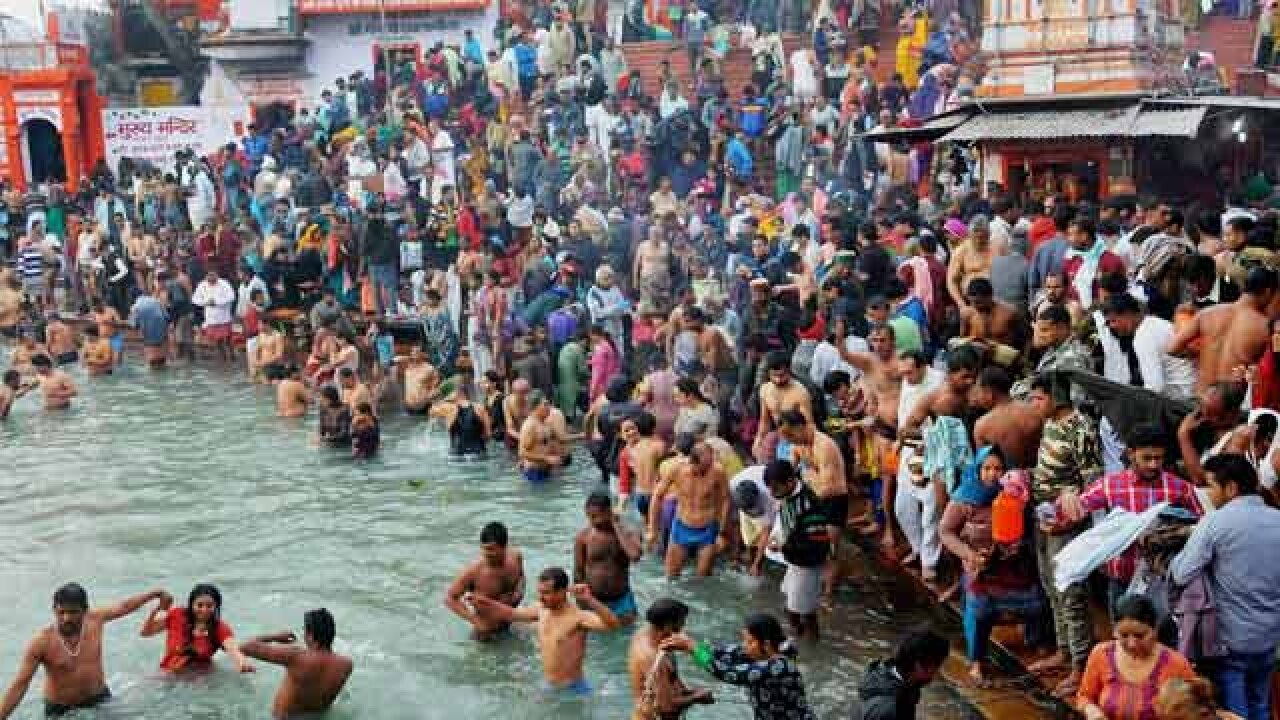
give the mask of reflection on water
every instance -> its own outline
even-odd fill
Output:
[[[327,606],[338,620],[338,649],[355,657],[357,670],[330,718],[391,720],[433,718],[625,718],[630,704],[624,661],[629,631],[591,639],[586,673],[599,692],[588,701],[564,701],[543,696],[535,645],[527,631],[483,647],[468,640],[467,628],[442,606],[441,594],[461,566],[476,553],[480,526],[502,520],[525,555],[530,580],[544,565],[572,563],[572,535],[582,522],[581,502],[594,480],[586,456],[575,457],[575,472],[546,488],[531,488],[516,475],[505,455],[482,463],[446,463],[446,439],[403,417],[384,422],[382,456],[366,464],[312,445],[313,422],[275,418],[269,390],[216,371],[177,369],[155,374],[133,365],[109,378],[89,380],[80,375],[81,397],[69,412],[45,414],[35,396],[22,400],[0,432],[0,464],[10,469],[0,489],[0,549],[6,581],[0,584],[0,682],[7,683],[32,632],[50,621],[49,600],[54,587],[71,579],[84,583],[97,603],[160,585],[184,600],[194,582],[219,584],[225,598],[224,617],[241,637],[287,629],[300,633],[303,611]],[[93,717],[166,719],[265,718],[280,671],[260,666],[257,675],[237,676],[223,661],[218,672],[195,682],[172,682],[156,675],[164,640],[138,638],[141,613],[109,626],[106,657],[109,682],[119,699]],[[874,582],[827,617],[824,643],[801,656],[807,688],[821,718],[844,718],[866,660],[884,655],[893,637],[917,618],[890,610]],[[646,557],[632,575],[640,605],[668,593],[691,605],[690,631],[697,637],[731,640],[748,610],[782,608],[775,581],[753,592],[751,579],[732,573],[668,585],[654,559]],[[717,705],[692,711],[692,718],[745,718],[750,712],[738,689],[716,685]],[[945,688],[929,690],[927,718],[969,716]],[[39,677],[16,718],[38,718]],[[687,662],[685,676],[695,684],[712,681]]]

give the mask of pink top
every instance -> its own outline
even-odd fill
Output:
[[[609,380],[621,371],[621,363],[617,352],[611,343],[606,341],[597,343],[588,361],[591,371],[589,386],[589,399],[593,401],[605,392]]]

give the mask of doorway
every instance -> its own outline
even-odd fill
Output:
[[[38,185],[42,183],[66,183],[66,172],[61,133],[53,123],[43,118],[33,118],[22,124],[22,147],[29,181],[31,185]]]
[[[294,114],[294,106],[292,102],[274,101],[269,103],[254,105],[252,111],[253,121],[259,131],[265,134],[271,133],[278,129],[285,129],[292,123]]]

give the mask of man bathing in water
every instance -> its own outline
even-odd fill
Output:
[[[480,538],[481,555],[460,573],[447,590],[444,605],[473,627],[473,637],[479,641],[490,641],[509,627],[509,621],[499,619],[481,604],[473,601],[479,596],[497,601],[511,608],[517,608],[524,598],[525,580],[522,555],[517,549],[509,547],[507,529],[502,523],[492,522],[483,527]]]
[[[77,394],[76,386],[67,374],[61,370],[54,369],[48,356],[42,354],[34,357],[31,361],[43,395],[45,410],[61,409],[70,407],[71,401]]]
[[[111,374],[115,365],[114,354],[108,339],[101,336],[99,329],[95,326],[85,327],[84,359],[84,365],[90,377]]]
[[[661,507],[659,500],[669,491],[676,499],[676,515],[673,521],[665,559],[665,570],[668,578],[678,577],[689,555],[695,557],[697,575],[704,577],[711,574],[715,557],[722,543],[721,535],[728,526],[728,513],[729,509],[727,480],[723,471],[715,461],[714,452],[705,442],[698,442],[692,448],[690,460],[674,471],[669,483],[664,479],[654,491],[654,506]],[[650,512],[648,539],[651,545],[656,542],[660,512]]]
[[[530,401],[532,411],[521,427],[519,438],[518,454],[520,466],[526,480],[536,483],[546,482],[553,470],[563,465],[563,456],[556,440],[556,433],[550,422],[551,408],[549,400],[536,391],[531,394]]]
[[[287,375],[279,379],[276,390],[277,416],[288,418],[306,416],[311,399],[311,395],[302,378],[300,369],[296,366],[289,366],[286,371]]]
[[[99,336],[109,342],[112,353],[112,360],[114,364],[119,364],[123,361],[124,341],[124,335],[121,329],[124,323],[116,309],[109,305],[105,305],[100,301],[95,301],[93,308],[93,314]]]
[[[403,373],[404,410],[410,415],[426,415],[432,399],[441,383],[440,374],[427,360],[421,349],[414,347],[407,358],[402,361]]]
[[[284,333],[273,324],[264,322],[261,327],[254,350],[254,363],[255,373],[253,378],[255,382],[269,381],[282,377],[285,373],[286,339]]]
[[[46,328],[46,345],[55,363],[59,366],[73,364],[79,360],[78,347],[74,331],[62,320],[58,314],[54,313],[49,316]]]
[[[685,604],[671,598],[660,598],[651,605],[646,613],[646,626],[634,634],[628,653],[628,673],[631,680],[634,709],[630,720],[678,720],[691,705],[715,703],[711,690],[704,688],[689,689],[681,680],[673,654],[661,650],[662,642],[682,632],[689,609]]]
[[[44,697],[45,717],[60,717],[80,708],[94,707],[110,700],[111,694],[106,683],[102,659],[104,624],[131,615],[151,601],[172,602],[172,598],[162,590],[154,590],[127,599],[108,607],[90,609],[87,593],[80,584],[70,583],[58,589],[53,596],[53,610],[55,623],[39,631],[26,648],[17,675],[8,689],[0,706],[0,720],[8,719],[24,697],[37,670],[42,666],[45,670]]]
[[[589,586],[585,584],[573,585],[571,594],[588,609],[582,609],[569,602],[569,577],[562,568],[552,567],[544,570],[539,577],[538,588],[539,604],[533,607],[513,608],[497,600],[473,593],[469,598],[478,611],[487,612],[504,623],[535,623],[543,664],[544,677],[549,689],[573,695],[589,695],[592,691],[583,674],[587,632],[611,632],[622,625],[608,607],[594,597]]]
[[[275,720],[285,720],[324,712],[330,708],[342,690],[354,669],[353,661],[348,657],[333,652],[332,646],[336,633],[336,622],[327,609],[321,608],[307,612],[304,616],[304,646],[297,646],[295,634],[289,631],[253,638],[241,646],[242,653],[260,661],[284,667],[287,672],[273,701],[272,716]]]
[[[637,562],[641,555],[641,539],[629,529],[618,524],[613,512],[612,501],[607,492],[599,491],[592,493],[584,503],[588,526],[576,535],[574,549],[574,583],[586,583],[591,589],[593,595],[609,607],[622,624],[631,625],[639,612],[630,586],[629,571],[631,563]]]

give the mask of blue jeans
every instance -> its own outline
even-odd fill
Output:
[[[1269,699],[1271,674],[1275,663],[1275,649],[1260,653],[1231,653],[1221,660],[1216,675],[1216,681],[1221,693],[1224,708],[1248,720],[1270,720]]]

